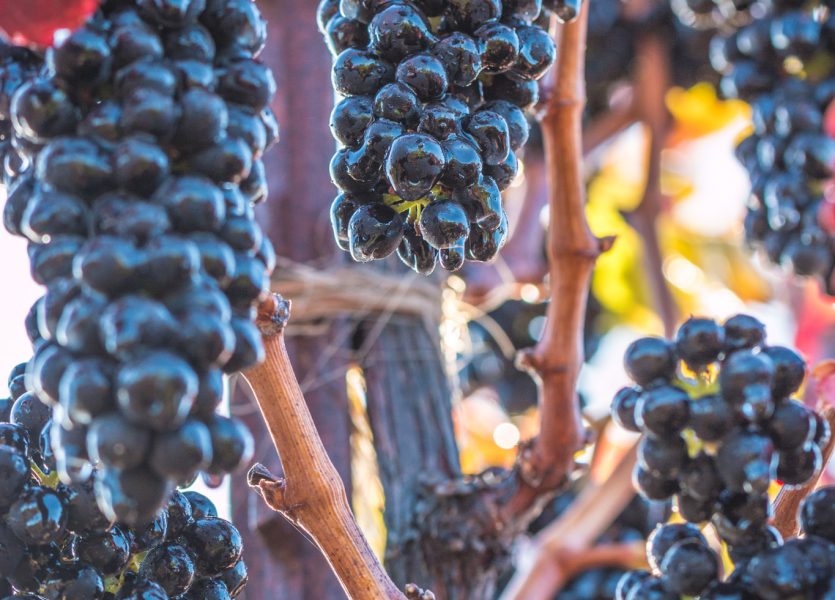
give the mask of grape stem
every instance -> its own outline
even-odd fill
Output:
[[[322,443],[311,416],[287,354],[284,341],[284,327],[289,317],[289,302],[274,294],[260,306],[257,322],[262,333],[266,356],[264,361],[244,374],[256,398],[284,471],[283,477],[273,476],[263,465],[255,465],[249,473],[248,482],[262,497],[268,506],[308,533],[327,559],[348,597],[354,600],[407,599],[391,580],[374,554],[359,527],[349,506],[344,486]],[[432,597],[421,590],[424,599]]]
[[[583,362],[582,337],[590,279],[597,257],[613,245],[613,238],[598,239],[590,232],[585,215],[585,183],[583,179],[582,117],[585,100],[584,71],[588,6],[585,2],[578,18],[571,23],[556,25],[557,61],[549,85],[543,90],[544,108],[540,116],[545,153],[549,207],[549,226],[547,244],[551,301],[547,310],[545,328],[537,346],[518,356],[519,365],[531,371],[539,386],[540,434],[520,452],[515,471],[519,479],[516,491],[500,508],[503,522],[512,522],[521,516],[541,508],[541,502],[565,483],[574,466],[574,454],[582,447],[584,436],[576,390],[577,379]]]
[[[784,539],[795,537],[799,534],[798,512],[803,500],[815,489],[822,474],[832,455],[835,444],[835,435],[831,435],[827,445],[822,450],[822,463],[823,467],[818,475],[802,486],[794,487],[783,486],[773,503],[773,511],[772,524],[780,533]],[[827,406],[820,410],[821,416],[829,423],[830,431],[835,432],[835,407]]]

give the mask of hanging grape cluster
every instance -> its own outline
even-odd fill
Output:
[[[58,412],[44,405],[26,401],[25,374],[26,362],[14,368],[9,379],[11,397],[0,402],[0,597],[58,600],[165,600],[176,597],[185,600],[222,600],[237,597],[247,582],[246,566],[241,558],[242,548],[241,535],[231,523],[219,517],[216,509],[209,499],[195,491],[174,491],[149,523],[134,527],[116,523],[108,512],[101,510],[92,476],[65,483],[58,479],[60,452],[53,452],[51,438],[59,429]]]
[[[754,131],[737,145],[736,156],[748,173],[752,188],[745,224],[746,238],[773,262],[783,264],[797,275],[822,277],[828,292],[835,293],[835,190],[825,190],[826,182],[831,180],[835,166],[835,125],[825,128],[825,113],[835,116],[835,17],[824,2],[779,1],[759,4],[755,12],[766,13],[726,35],[716,36],[711,47],[711,63],[722,75],[721,90],[726,97],[740,98],[751,103]]]
[[[822,466],[822,451],[831,434],[827,421],[790,396],[799,389],[805,378],[805,361],[790,348],[766,345],[764,325],[752,317],[738,314],[721,325],[709,319],[691,318],[680,327],[674,343],[660,338],[642,338],[628,347],[624,360],[626,371],[637,385],[618,391],[612,406],[613,418],[626,429],[642,433],[634,479],[639,492],[652,499],[675,497],[679,515],[692,523],[712,522],[734,559],[746,559],[768,539],[767,523],[770,516],[768,490],[775,479],[786,485],[801,485],[819,473]]]
[[[803,502],[799,516],[803,536],[784,541],[774,527],[766,527],[757,545],[742,558],[734,557],[735,569],[722,581],[719,557],[698,528],[691,524],[669,524],[658,527],[649,538],[647,545],[647,558],[651,570],[630,571],[619,580],[615,600],[678,600],[683,597],[705,600],[783,600],[797,598],[824,600],[835,597],[835,487],[824,487],[810,494]]]
[[[420,1],[324,0],[319,5],[319,24],[334,58],[332,84],[339,97],[330,120],[331,131],[340,146],[330,163],[331,178],[341,192],[332,204],[331,219],[337,244],[359,262],[383,258],[396,251],[401,260],[415,271],[428,275],[438,262],[445,270],[458,270],[466,260],[487,261],[494,257],[507,236],[507,220],[501,202],[501,191],[508,187],[518,172],[517,153],[527,141],[529,127],[524,113],[538,101],[538,81],[555,60],[555,45],[543,24],[549,13],[538,0],[424,0]],[[563,19],[576,16],[576,3],[548,3]]]
[[[109,518],[135,527],[151,520],[168,500],[174,485],[189,483],[201,472],[222,476],[250,459],[253,442],[242,422],[215,414],[223,394],[224,376],[259,362],[264,349],[253,321],[256,303],[266,295],[275,259],[273,249],[254,219],[252,207],[267,197],[262,154],[277,138],[277,125],[268,105],[276,89],[271,71],[256,58],[265,43],[266,23],[251,0],[110,0],[83,26],[49,49],[36,73],[21,60],[0,62],[2,92],[14,94],[0,101],[8,196],[3,221],[10,233],[27,238],[32,277],[47,289],[31,310],[26,326],[36,352],[26,371],[28,392],[17,399],[13,411],[42,415],[54,407],[53,446],[63,482],[86,481],[96,463],[95,486],[99,503]],[[41,421],[31,421],[30,439],[39,439]]]

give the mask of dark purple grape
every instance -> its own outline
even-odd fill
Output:
[[[0,522],[0,575],[6,577],[14,575],[17,571],[18,567],[23,560],[27,550],[23,543],[22,543],[5,523]]]
[[[752,348],[761,345],[765,339],[765,329],[763,324],[753,317],[746,315],[737,315],[727,320],[724,324],[726,344],[727,349],[731,351],[746,348]]]
[[[231,357],[223,366],[224,372],[229,373],[245,370],[264,360],[264,351],[260,331],[249,319],[233,318],[231,323],[235,336],[235,349]]]
[[[57,76],[65,80],[79,83],[85,85],[102,80],[109,74],[111,59],[111,52],[105,37],[98,32],[86,27],[73,32],[54,47],[47,57],[48,63]]]
[[[104,581],[100,574],[91,566],[78,563],[74,564],[70,563],[60,567],[54,572],[48,575],[42,585],[43,591],[47,598],[82,598],[96,600],[103,598],[104,592]]]
[[[212,464],[213,448],[213,440],[210,430],[201,422],[194,419],[188,419],[178,430],[159,434],[155,437],[152,443],[149,459],[151,466],[161,475],[178,482],[187,482],[194,478],[198,472],[205,470]]]
[[[193,519],[196,520],[208,517],[218,517],[218,512],[211,500],[204,495],[198,492],[189,490],[183,493],[192,507]]]
[[[677,332],[675,342],[677,355],[692,369],[700,369],[717,360],[724,349],[725,342],[724,335],[724,329],[713,320],[692,317],[681,325]]]
[[[440,143],[444,153],[445,166],[440,178],[441,183],[453,189],[468,188],[478,182],[482,171],[482,159],[477,147],[472,144],[468,139],[462,136],[452,135]]]
[[[747,350],[741,350],[734,353],[724,361],[718,378],[722,396],[728,401],[735,404],[739,404],[745,401],[746,390],[749,386],[762,385],[770,390],[774,376],[774,365],[770,358],[763,353],[757,353]]]
[[[64,534],[67,521],[67,508],[66,499],[54,490],[46,487],[32,486],[22,492],[17,500],[9,507],[6,519],[8,526],[21,541],[28,545],[41,545],[56,541]]]
[[[473,31],[483,24],[501,17],[502,13],[502,3],[498,0],[450,0],[448,3],[448,10],[460,25],[469,31]]]
[[[407,4],[394,3],[377,12],[368,24],[369,48],[387,60],[393,62],[397,62],[408,56],[425,50],[433,43],[434,37],[425,18],[414,6]]]
[[[516,64],[519,57],[520,45],[520,40],[517,34],[517,30],[504,24],[496,22],[490,22],[475,31],[474,35],[480,46],[481,61],[486,72],[493,73],[501,73],[509,70]]]
[[[459,245],[469,234],[469,221],[466,213],[459,203],[451,201],[437,201],[431,203],[422,211],[419,226],[420,235],[434,247],[440,250]]]
[[[237,470],[250,461],[254,452],[254,442],[252,435],[243,423],[239,420],[218,415],[215,415],[206,423],[211,440],[212,453],[210,465],[206,471],[213,474],[229,473]]]
[[[816,536],[835,543],[835,522],[833,518],[835,511],[835,487],[829,486],[820,488],[807,496],[801,508],[799,515],[800,524],[804,533],[808,536]]]
[[[268,142],[267,131],[259,113],[248,107],[240,105],[227,105],[228,121],[226,127],[226,133],[229,137],[238,138],[244,141],[251,150],[253,155],[253,167],[267,148]]]
[[[218,143],[226,132],[233,133],[228,130],[230,120],[226,102],[219,96],[207,90],[196,88],[187,91],[180,99],[182,110],[174,140],[177,145],[190,153],[202,148]]]
[[[122,469],[126,469],[139,466],[143,463],[150,447],[152,437],[151,432],[140,424],[134,424],[117,411],[106,415],[97,417],[90,426],[87,436],[87,448],[90,458],[97,462],[103,462],[106,466]]]
[[[116,193],[104,195],[98,198],[93,206],[93,223],[96,233],[117,237],[125,237],[140,243],[160,235],[170,232],[172,225],[164,207],[157,204],[143,201],[127,194]]]
[[[465,106],[459,107],[452,105],[448,100],[448,96],[446,101],[426,104],[421,114],[419,123],[417,128],[419,132],[430,135],[438,140],[445,140],[455,133],[459,131],[461,118],[468,114],[469,110]]]
[[[42,79],[34,79],[21,85],[12,97],[11,104],[12,123],[16,134],[26,140],[38,143],[43,143],[54,137],[71,133],[79,120],[78,110],[65,92],[54,81]]]
[[[370,125],[374,117],[374,103],[371,98],[363,96],[355,96],[342,99],[333,109],[330,119],[330,127],[332,134],[340,143],[352,148],[359,146],[362,142],[366,128]]]
[[[247,178],[251,170],[253,156],[252,151],[243,139],[227,137],[199,152],[190,158],[190,165],[197,173],[205,176],[218,183],[228,182],[236,184],[240,183]]]
[[[116,294],[125,290],[132,284],[139,264],[139,255],[134,245],[126,240],[114,236],[104,235],[92,239],[81,247],[73,262],[73,275],[87,286],[97,291],[107,294]]]
[[[161,61],[137,61],[122,68],[116,73],[114,82],[117,94],[121,99],[126,99],[136,92],[140,92],[144,90],[157,92],[164,96],[173,96],[177,86],[177,78],[174,72],[165,64]]]
[[[638,433],[640,430],[636,422],[635,410],[641,393],[638,389],[630,387],[625,387],[617,392],[612,402],[611,413],[615,422],[626,430]]]
[[[86,205],[78,197],[53,190],[38,188],[35,194],[28,203],[20,221],[20,230],[30,241],[38,243],[48,243],[52,237],[63,235],[86,235],[88,227],[89,211]]]
[[[153,582],[141,579],[125,583],[116,595],[116,600],[169,600],[169,597],[161,586]]]
[[[374,98],[373,111],[375,116],[407,125],[416,123],[419,117],[421,104],[415,92],[408,86],[402,83],[391,83],[381,88]]]
[[[216,517],[204,517],[195,520],[185,531],[183,538],[186,547],[195,558],[195,565],[199,574],[206,576],[215,576],[235,565],[240,558],[242,551],[242,539],[236,528],[229,522]]]
[[[432,46],[431,53],[440,60],[447,72],[449,83],[458,86],[468,86],[475,81],[483,69],[481,51],[475,39],[460,32],[454,32],[442,38]]]
[[[221,97],[228,101],[246,105],[258,110],[266,108],[275,94],[276,86],[271,70],[265,65],[253,59],[237,60],[225,68],[219,76],[217,90]]]
[[[193,511],[190,503],[187,497],[178,490],[174,490],[168,503],[166,509],[168,516],[168,524],[166,536],[166,540],[171,540],[177,537],[193,520]]]
[[[624,356],[624,366],[628,375],[639,385],[646,386],[659,380],[667,380],[675,374],[676,364],[674,348],[668,341],[660,338],[647,337],[634,341],[627,349]]]
[[[239,560],[234,566],[227,569],[217,576],[217,580],[222,581],[226,587],[231,597],[235,598],[242,592],[248,581],[248,574],[246,566],[243,560]]]
[[[143,17],[159,26],[177,28],[194,23],[206,6],[206,0],[137,0],[138,8]]]
[[[117,525],[108,530],[92,533],[74,538],[73,545],[74,553],[80,560],[92,566],[105,575],[112,575],[120,572],[127,564],[130,558],[130,542],[128,536],[124,530]]]
[[[122,411],[133,421],[139,425],[159,431],[169,431],[176,428],[184,422],[193,404],[198,388],[198,379],[193,369],[184,361],[173,353],[160,351],[148,353],[142,357],[125,363],[117,375],[116,389],[117,401]]]
[[[163,347],[172,343],[176,335],[177,325],[171,314],[163,304],[146,297],[135,295],[127,295],[112,302],[100,313],[99,322],[100,334],[107,352],[115,357],[123,359],[132,357],[151,347]]]
[[[425,102],[439,99],[446,93],[448,85],[447,74],[443,64],[439,59],[429,54],[422,53],[412,55],[400,62],[396,71],[396,81],[412,88],[420,99]]]
[[[686,392],[676,387],[668,385],[663,385],[642,391],[635,410],[637,424],[644,433],[662,438],[670,438],[680,432],[688,424],[689,408],[689,398]]]
[[[194,60],[206,62],[211,62],[215,55],[216,47],[213,37],[207,29],[198,23],[194,23],[169,32],[165,39],[165,53],[168,58],[179,60]]]
[[[434,270],[437,260],[438,251],[417,234],[413,226],[407,225],[404,229],[404,235],[397,249],[397,253],[402,262],[416,272],[425,275],[429,275]]]
[[[150,88],[145,90],[141,88],[128,95],[123,102],[123,110],[120,125],[125,132],[150,134],[162,139],[168,139],[175,130],[180,113],[178,106],[170,96]]]
[[[816,444],[808,443],[804,447],[779,452],[775,474],[776,479],[789,486],[796,486],[804,484],[820,473],[823,466],[822,454],[820,449]]]
[[[681,595],[698,596],[712,583],[718,580],[719,574],[718,558],[712,550],[707,545],[695,540],[682,540],[670,547],[665,554],[660,566],[660,570],[665,580],[665,587],[668,591]]]
[[[263,49],[266,40],[266,21],[261,15],[256,4],[248,0],[235,0],[227,2],[208,2],[206,10],[201,17],[201,21],[212,33],[219,44],[236,44],[256,56]]]
[[[110,160],[98,146],[91,141],[83,138],[68,138],[57,139],[46,146],[38,155],[36,162],[36,174],[39,180],[51,185],[57,189],[68,193],[84,195],[96,195],[106,190],[110,186],[113,174]]]
[[[332,56],[336,57],[343,51],[350,48],[358,49],[362,49],[367,46],[369,39],[368,30],[364,24],[356,20],[346,18],[339,14],[335,14],[327,23],[324,35],[327,44]]]
[[[159,584],[169,596],[176,596],[188,590],[195,576],[195,567],[189,552],[179,544],[173,543],[167,543],[150,550],[143,560],[138,573],[139,577]]]
[[[18,425],[26,431],[30,440],[33,441],[38,439],[43,428],[51,416],[51,409],[32,393],[27,392],[20,396],[14,403],[11,410],[10,419],[11,423]]]
[[[483,97],[487,102],[501,100],[509,102],[525,110],[531,107],[537,103],[539,99],[539,91],[538,84],[534,81],[513,79],[504,75],[500,74],[491,77],[483,82]]]
[[[391,146],[386,158],[386,175],[389,182],[400,197],[406,200],[416,200],[426,195],[438,180],[445,166],[444,150],[435,139],[425,134],[407,134],[396,139]]]
[[[232,597],[224,583],[216,579],[207,578],[203,578],[196,581],[185,596],[186,600],[228,600]]]
[[[373,95],[383,85],[393,80],[394,76],[394,69],[392,65],[366,51],[350,48],[343,51],[335,60],[332,75],[332,83],[335,90],[339,93],[346,96],[359,95]]]
[[[96,483],[96,498],[101,509],[109,518],[132,526],[145,524],[151,522],[166,500],[171,488],[167,482],[145,467],[139,467],[129,470],[108,469],[97,471]]]

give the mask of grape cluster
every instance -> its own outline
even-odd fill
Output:
[[[35,354],[26,371],[28,392],[17,400],[35,415],[55,406],[54,445],[63,481],[85,479],[95,462],[97,495],[107,515],[131,526],[149,522],[166,502],[174,484],[190,483],[200,471],[221,476],[250,459],[253,440],[241,422],[215,414],[223,394],[224,375],[255,365],[264,353],[254,320],[256,303],[267,293],[275,252],[253,217],[253,206],[267,197],[262,155],[277,136],[277,125],[268,105],[276,89],[271,71],[256,58],[265,43],[266,25],[252,0],[108,0],[84,26],[47,51],[43,68],[19,85],[10,100],[11,142],[6,158],[16,166],[10,175],[3,223],[11,233],[27,237],[32,277],[47,288],[26,319]],[[29,435],[38,436],[34,421]]]
[[[49,406],[25,403],[25,362],[14,369],[8,382],[13,396],[0,403],[0,597],[54,600],[164,600],[170,598],[185,600],[221,600],[236,597],[246,584],[247,575],[240,534],[232,524],[220,518],[210,499],[194,491],[174,491],[149,523],[134,527],[115,523],[111,515],[101,510],[92,474],[66,484],[57,477],[59,457],[53,453],[49,432],[59,427]],[[41,435],[33,436],[32,425],[46,417],[46,425]],[[36,416],[26,410],[36,407],[42,413]]]
[[[673,342],[653,337],[636,340],[627,350],[624,361],[627,372],[638,386],[621,389],[613,400],[613,418],[625,428],[644,434],[639,444],[634,480],[639,491],[651,499],[675,498],[680,516],[693,523],[711,522],[735,559],[747,557],[768,537],[765,528],[770,515],[768,489],[775,479],[786,485],[801,485],[819,473],[822,466],[822,450],[831,435],[827,421],[790,396],[804,383],[805,361],[788,347],[766,345],[764,326],[751,316],[737,315],[720,324],[708,319],[691,318],[680,327]]]
[[[835,110],[835,16],[820,2],[803,3],[792,0],[770,2],[766,16],[754,20],[729,35],[715,37],[711,47],[711,63],[722,74],[721,91],[728,97],[741,98],[751,104],[754,132],[740,142],[736,150],[737,158],[747,171],[751,181],[752,191],[745,221],[745,234],[748,241],[761,249],[772,262],[783,264],[799,275],[822,277],[830,294],[835,292],[833,270],[835,264],[835,197],[824,198],[824,182],[832,177],[835,166],[835,131],[825,132],[823,115],[827,109]]]
[[[616,600],[678,600],[683,596],[709,600],[768,600],[807,599],[826,600],[835,597],[835,487],[825,487],[814,492],[804,500],[799,516],[804,536],[784,541],[776,530],[770,527],[765,529],[758,547],[742,558],[736,558],[734,571],[723,582],[720,575],[719,558],[698,528],[691,524],[669,524],[661,526],[650,536],[647,545],[647,556],[651,571],[632,571],[622,577],[617,587]]]
[[[331,220],[337,244],[359,262],[383,258],[396,251],[402,261],[417,272],[429,274],[438,262],[446,270],[458,270],[466,260],[487,261],[494,257],[507,236],[507,222],[499,192],[509,186],[518,171],[517,154],[529,137],[525,111],[538,101],[538,80],[555,60],[555,45],[541,22],[546,14],[539,0],[322,0],[319,7],[319,24],[334,57],[332,84],[339,97],[330,119],[331,130],[340,147],[330,163],[331,178],[340,191],[331,208]],[[551,7],[566,18],[578,8],[570,3],[556,2]]]

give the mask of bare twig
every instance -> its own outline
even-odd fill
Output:
[[[586,157],[599,147],[633,124],[638,120],[636,112],[635,92],[631,90],[609,106],[607,110],[589,122],[583,132],[583,152]]]
[[[490,310],[510,298],[517,298],[524,284],[541,285],[547,272],[547,265],[542,254],[544,233],[541,222],[542,209],[548,204],[543,161],[539,155],[529,157],[526,153],[525,169],[527,188],[515,218],[511,217],[511,228],[509,238],[496,262],[492,264],[470,264],[464,274],[467,282],[465,300],[485,310]],[[583,131],[583,156],[587,158],[599,148],[638,121],[634,95],[631,90],[619,95],[606,110],[589,122]]]
[[[284,477],[275,477],[261,465],[257,465],[250,471],[249,482],[260,494],[267,504],[310,535],[326,557],[348,596],[354,600],[406,599],[405,595],[394,585],[373,553],[359,528],[349,507],[343,484],[320,439],[289,361],[284,344],[283,329],[289,315],[289,304],[279,296],[273,296],[260,307],[258,321],[263,336],[266,353],[265,361],[244,374],[256,397],[284,470]]]
[[[512,597],[527,600],[548,600],[557,596],[574,577],[589,569],[609,567],[632,570],[645,567],[645,543],[641,540],[633,542],[604,544],[579,550],[567,548],[559,550],[542,563],[541,576],[531,582],[524,590]]]
[[[662,147],[669,128],[670,119],[665,104],[665,95],[671,84],[669,56],[670,51],[667,43],[662,36],[656,33],[647,33],[639,38],[636,56],[635,83],[634,88],[636,117],[648,128],[650,144],[647,166],[647,176],[644,194],[638,207],[626,216],[643,241],[648,280],[654,303],[668,337],[672,335],[678,318],[677,308],[663,273],[663,261],[657,231],[657,220],[662,208],[662,195],[660,185]]]
[[[597,257],[612,245],[613,239],[598,239],[590,232],[585,215],[585,186],[582,173],[582,116],[585,100],[584,70],[588,3],[584,3],[580,16],[574,22],[558,26],[558,59],[552,79],[552,89],[544,91],[545,104],[541,119],[548,184],[550,224],[547,243],[551,300],[547,313],[547,324],[539,342],[532,350],[520,356],[520,363],[531,371],[539,380],[540,434],[520,455],[518,469],[520,484],[517,491],[501,509],[506,523],[531,509],[543,493],[552,491],[564,482],[574,465],[574,453],[582,446],[583,434],[576,392],[577,377],[583,361],[582,340],[584,319],[590,278]]]
[[[779,530],[784,539],[797,536],[799,532],[798,511],[803,501],[816,487],[821,474],[802,486],[790,488],[784,487],[778,494],[773,505],[773,512],[772,525]],[[827,406],[821,410],[821,414],[829,424],[831,430],[835,433],[835,408]],[[822,452],[823,456],[823,465],[826,466],[835,448],[835,435],[833,435]]]
[[[628,504],[635,493],[631,479],[631,474],[636,461],[636,446],[632,446],[622,457],[616,468],[604,482],[590,481],[564,514],[536,536],[533,562],[526,568],[520,567],[503,593],[502,600],[547,600],[554,597],[577,572],[592,565],[603,566],[602,560],[616,561],[619,566],[639,566],[640,558],[643,554],[643,544],[639,545],[637,556],[634,548],[612,548],[595,552],[590,549],[595,540],[605,531]]]

